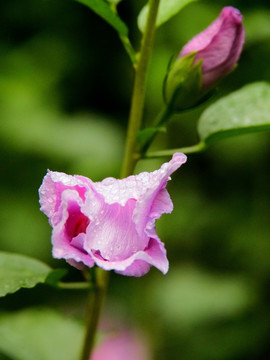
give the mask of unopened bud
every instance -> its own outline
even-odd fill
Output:
[[[221,79],[234,69],[239,58],[244,44],[245,33],[242,21],[242,16],[238,9],[231,7],[224,7],[221,12],[218,18],[203,31],[190,40],[183,48],[177,60],[173,63],[168,72],[165,82],[165,101],[169,103],[173,110],[180,111],[196,106],[209,96],[209,90]]]

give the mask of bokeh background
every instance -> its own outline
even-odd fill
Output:
[[[112,274],[104,313],[142,331],[153,353],[153,359],[206,360],[270,360],[270,310],[270,173],[269,169],[270,133],[262,133],[225,140],[212,146],[202,154],[190,155],[187,163],[175,174],[168,187],[176,209],[171,215],[164,215],[157,223],[158,233],[166,245],[171,270],[165,277],[154,268],[143,278],[128,278]],[[0,9],[0,249],[34,256],[56,267],[66,267],[65,262],[53,260],[51,256],[50,234],[51,230],[46,217],[39,211],[38,190],[47,169],[82,174],[96,181],[108,176],[118,176],[121,164],[133,76],[130,64],[115,31],[84,6],[71,1],[55,0],[1,0]],[[232,0],[230,4],[224,1],[200,0],[189,5],[170,21],[158,28],[149,76],[145,121],[150,123],[162,107],[162,83],[170,58],[179,52],[185,42],[208,25],[218,14],[222,6],[231,5],[240,9],[244,16],[246,29],[246,43],[238,68],[222,82],[217,97],[233,91],[250,82],[261,80],[270,81],[270,6],[268,0]],[[60,292],[45,286],[39,286],[33,290],[24,290],[0,300],[0,312],[46,305],[83,322],[86,293],[82,292]],[[152,147],[157,149],[192,145],[197,142],[196,122],[204,107],[171,119],[167,134],[159,135]],[[123,0],[119,7],[119,13],[131,28],[131,38],[138,49],[140,37],[135,20],[144,2],[140,0]],[[139,162],[137,171],[155,169],[162,163],[159,159]],[[70,269],[67,280],[80,278],[76,270]]]

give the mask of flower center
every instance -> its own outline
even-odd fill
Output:
[[[81,210],[78,210],[75,212],[70,213],[65,225],[66,230],[68,235],[71,239],[75,237],[79,234],[82,233],[86,233],[86,229],[90,222],[89,218],[84,215],[84,214],[79,211]]]

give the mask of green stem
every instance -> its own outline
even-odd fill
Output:
[[[144,158],[153,158],[170,156],[177,152],[182,152],[186,154],[199,152],[204,150],[206,148],[206,144],[202,141],[201,142],[197,144],[192,146],[174,149],[172,149],[157,151],[149,152],[144,155]]]
[[[93,287],[91,283],[87,282],[71,282],[67,283],[59,281],[56,285],[58,289],[76,290],[82,290],[89,289],[93,289]]]
[[[133,173],[134,168],[138,159],[136,156],[137,140],[137,134],[141,127],[142,118],[145,99],[147,72],[153,45],[156,19],[160,0],[149,0],[149,10],[145,32],[142,40],[142,44],[139,58],[137,66],[135,68],[136,73],[132,98],[127,137],[124,161],[121,173],[121,177],[125,177]],[[94,344],[94,340],[102,307],[104,300],[108,279],[109,272],[108,272],[97,267],[94,282],[94,287],[89,299],[86,318],[87,328],[81,356],[80,360],[88,360],[90,359]],[[132,59],[133,64],[135,59],[126,38],[121,38],[124,44],[127,48],[129,54]]]
[[[173,114],[172,110],[171,110],[170,106],[165,106],[157,117],[153,125],[157,127],[160,127],[164,125],[167,121]]]
[[[136,154],[137,148],[137,135],[141,127],[144,105],[145,101],[146,83],[148,68],[154,40],[156,19],[160,0],[149,0],[149,9],[145,31],[143,36],[140,54],[136,70],[134,86],[133,90],[130,114],[129,119],[126,144],[125,153],[121,175],[122,178],[127,176],[133,173],[136,164],[139,158]]]
[[[149,133],[149,135],[145,138],[144,139],[140,147],[141,153],[144,154],[147,150],[154,139],[158,132],[162,131],[163,126],[173,114],[169,106],[165,106],[161,112],[160,112],[155,121],[151,127],[152,128],[156,130],[154,131]],[[147,127],[145,130],[147,131]],[[144,156],[145,155],[141,156],[144,157]],[[142,132],[144,131],[143,129]]]
[[[133,47],[131,43],[130,42],[129,38],[126,36],[119,35],[120,39],[128,55],[134,67],[135,68],[136,68],[137,62],[136,52],[135,52]]]
[[[132,45],[128,36],[124,36],[120,34],[119,33],[119,37],[130,59],[134,67],[136,67],[137,60],[136,55],[136,53]],[[117,4],[115,3],[111,3],[110,5],[113,12],[117,15],[118,15],[117,8]]]
[[[96,275],[94,291],[90,293],[87,309],[86,318],[87,328],[85,336],[84,343],[80,360],[89,360],[91,357],[91,355],[94,345],[95,336],[101,311],[104,301],[109,274],[110,273],[99,268],[96,268]]]

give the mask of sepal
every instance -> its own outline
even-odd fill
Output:
[[[166,105],[170,108],[171,112],[179,112],[191,109],[201,104],[209,98],[212,94],[212,89],[203,90],[202,83],[202,60],[194,64],[196,53],[196,51],[181,58],[176,59],[169,67],[164,83],[164,98]]]

